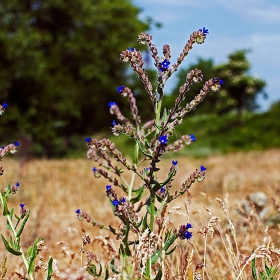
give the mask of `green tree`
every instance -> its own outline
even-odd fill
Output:
[[[251,66],[246,57],[247,51],[245,50],[239,50],[229,55],[227,63],[215,65],[211,59],[206,60],[199,58],[197,63],[192,64],[188,68],[180,70],[177,75],[178,81],[173,90],[171,96],[167,99],[168,104],[178,93],[177,90],[185,81],[187,73],[192,69],[197,68],[201,70],[204,78],[204,81],[209,79],[214,76],[220,77],[224,80],[224,84],[221,90],[217,93],[213,92],[209,93],[207,98],[197,109],[206,113],[211,113],[215,112],[219,114],[223,114],[236,109],[238,122],[242,122],[242,111],[245,109],[251,111],[259,107],[256,101],[257,95],[261,93],[266,97],[266,95],[263,90],[265,86],[265,81],[254,77],[249,74],[249,71]],[[194,96],[198,93],[201,88],[202,84],[193,84],[188,93],[188,97],[187,102],[193,99]]]
[[[217,66],[215,68],[216,75],[220,77],[224,80],[224,85],[222,89],[219,93],[219,100],[217,100],[216,104],[218,112],[223,113],[227,112],[233,109],[236,109],[237,115],[237,120],[240,124],[242,121],[242,113],[244,109],[251,111],[259,107],[256,102],[256,98],[258,94],[262,93],[265,98],[267,94],[263,91],[266,84],[265,81],[251,76],[248,72],[249,72],[251,66],[246,57],[248,51],[244,50],[239,50],[229,55],[228,62]]]
[[[110,126],[110,116],[107,112],[107,105],[108,101],[126,102],[116,94],[116,89],[129,73],[125,70],[127,65],[121,64],[117,54],[129,47],[134,47],[135,39],[139,33],[148,29],[150,21],[143,22],[138,19],[139,9],[131,4],[130,0],[47,0],[43,1],[29,0],[2,0],[0,4],[0,88],[1,100],[8,103],[10,112],[2,120],[1,130],[2,134],[17,138],[21,135],[28,135],[35,141],[44,144],[48,156],[52,142],[59,137],[66,138],[74,133],[89,134],[106,126]]]

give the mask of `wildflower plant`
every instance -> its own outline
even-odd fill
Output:
[[[138,75],[152,103],[154,111],[153,119],[143,124],[137,107],[136,100],[130,88],[123,85],[117,87],[117,92],[128,99],[131,112],[131,118],[125,118],[116,102],[112,101],[108,104],[110,113],[117,119],[112,123],[112,133],[116,136],[123,134],[136,141],[132,161],[124,157],[111,140],[107,139],[97,140],[89,137],[85,138],[88,148],[87,157],[94,160],[96,164],[92,170],[96,178],[104,177],[110,182],[104,188],[104,193],[108,198],[114,215],[120,219],[121,223],[118,229],[98,222],[85,212],[78,209],[76,213],[79,220],[85,220],[96,226],[109,230],[120,242],[118,250],[111,259],[110,264],[106,264],[105,279],[108,279],[111,273],[125,279],[160,279],[164,272],[164,256],[171,254],[176,248],[177,239],[188,240],[192,237],[192,226],[188,221],[178,228],[168,228],[164,220],[168,204],[186,193],[194,183],[203,181],[206,173],[206,167],[200,166],[186,178],[179,190],[174,190],[172,186],[179,167],[178,161],[173,160],[165,179],[159,180],[157,175],[160,169],[159,164],[163,155],[169,152],[176,152],[197,140],[192,133],[183,136],[174,142],[170,141],[176,127],[182,123],[185,116],[202,102],[209,91],[217,92],[223,83],[222,79],[215,77],[205,82],[200,91],[190,103],[184,103],[187,92],[192,84],[202,82],[203,78],[202,72],[198,69],[194,69],[186,74],[186,82],[181,86],[173,108],[162,108],[165,83],[178,68],[195,44],[203,44],[208,33],[208,29],[203,28],[193,32],[175,63],[171,65],[171,53],[169,44],[163,45],[163,56],[159,55],[151,35],[142,33],[138,37],[138,43],[147,45],[154,60],[154,64],[158,71],[156,88],[153,87],[144,68],[144,62],[141,52],[134,48],[129,48],[121,52],[120,56],[121,62],[127,62]],[[100,276],[102,271],[102,264],[98,270],[91,257],[88,257],[87,271],[94,276]],[[128,182],[123,175],[124,170],[131,172],[131,178]],[[135,181],[136,175],[142,182],[140,186],[136,186]],[[122,261],[120,266],[115,265],[116,258]],[[122,195],[118,195],[117,188],[121,189]],[[83,247],[82,252],[86,252]]]
[[[9,238],[6,238],[1,232],[1,238],[4,244],[6,251],[16,256],[21,257],[23,264],[25,268],[25,273],[23,276],[21,273],[15,272],[19,279],[27,279],[34,280],[34,273],[39,271],[42,267],[35,265],[36,258],[41,250],[44,243],[44,238],[40,239],[36,238],[32,246],[28,248],[25,252],[21,242],[21,236],[25,228],[25,226],[30,216],[30,211],[26,209],[25,204],[20,202],[18,209],[9,209],[8,204],[8,199],[10,195],[16,194],[21,184],[17,182],[11,185],[10,182],[7,187],[4,191],[0,191],[0,202],[2,210],[2,215],[6,218],[6,222],[7,228],[10,233]],[[2,161],[5,156],[10,153],[15,153],[20,145],[19,141],[16,141],[4,147],[0,147],[0,161]],[[52,275],[52,263],[54,259],[50,258],[45,270],[48,270],[48,274],[46,279],[51,279]],[[5,258],[2,265],[1,274],[1,279],[5,279],[4,278],[7,272],[7,258]],[[0,114],[4,113],[5,109],[9,106],[5,103],[2,104],[4,105],[0,105]],[[3,175],[4,171],[3,167],[0,165],[0,176]]]

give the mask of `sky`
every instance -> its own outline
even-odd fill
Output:
[[[197,62],[198,57],[206,59],[212,58],[215,64],[223,63],[227,62],[228,55],[236,50],[243,49],[249,49],[250,51],[247,55],[251,68],[249,74],[257,78],[265,80],[267,84],[265,90],[269,97],[265,101],[261,96],[257,99],[262,111],[267,110],[273,102],[280,101],[280,0],[132,0],[134,4],[142,9],[140,16],[141,20],[149,17],[162,24],[161,28],[152,27],[148,34],[153,35],[153,41],[161,52],[163,44],[169,44],[171,49],[171,64],[175,63],[176,59],[179,55],[192,32],[206,26],[209,32],[204,44],[200,45],[196,44],[187,57],[182,65],[186,67],[191,63]],[[175,86],[176,77],[171,77],[166,86],[167,92]]]

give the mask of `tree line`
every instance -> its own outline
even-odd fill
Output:
[[[127,69],[127,65],[121,63],[117,54],[129,47],[141,48],[136,42],[137,35],[148,30],[153,23],[151,19],[139,20],[140,9],[127,0],[104,1],[100,0],[48,0],[44,1],[34,0],[2,0],[0,4],[0,89],[1,103],[5,102],[9,105],[6,112],[0,119],[1,125],[0,129],[3,143],[24,137],[37,144],[41,147],[40,153],[46,156],[56,155],[55,143],[63,144],[67,149],[69,140],[74,135],[90,135],[108,128],[111,124],[112,118],[108,112],[107,102],[116,101],[124,113],[129,114],[127,103],[117,92],[116,88],[124,83],[132,89],[137,98],[138,105],[143,119],[153,118],[152,108],[147,107],[148,101],[140,80]],[[264,90],[265,82],[248,75],[250,65],[246,58],[246,51],[242,50],[230,55],[227,63],[215,66],[212,60],[199,59],[197,63],[178,72],[178,84],[166,99],[168,105],[177,93],[178,86],[184,83],[185,76],[189,69],[196,67],[202,70],[205,79],[219,76],[223,78],[225,85],[218,95],[209,95],[208,100],[200,106],[202,111],[223,113],[236,108],[240,119],[243,108],[253,110],[256,106],[256,95]],[[189,93],[191,100],[199,90],[201,85],[194,85]],[[156,77],[157,73],[153,70],[148,70],[151,77]]]

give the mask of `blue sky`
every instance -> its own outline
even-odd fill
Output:
[[[150,17],[164,25],[160,29],[154,28],[148,33],[153,36],[153,40],[160,52],[164,44],[169,44],[171,48],[171,63],[173,63],[183,48],[191,33],[200,28],[205,27],[210,31],[204,44],[195,46],[190,52],[183,63],[183,67],[191,63],[196,62],[199,56],[206,59],[212,58],[215,63],[222,63],[227,61],[227,56],[232,52],[239,49],[250,49],[251,51],[247,57],[252,66],[250,73],[252,76],[264,79],[267,83],[265,90],[270,97],[266,100],[259,98],[257,102],[261,105],[262,111],[268,109],[271,103],[280,100],[280,1],[276,0],[133,0],[134,4],[142,9],[141,18]],[[172,77],[166,87],[167,91],[173,87],[177,77]]]

